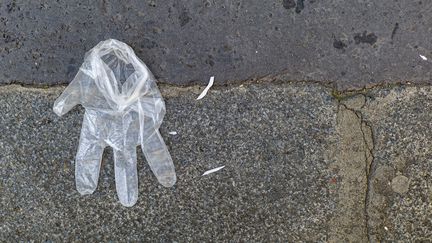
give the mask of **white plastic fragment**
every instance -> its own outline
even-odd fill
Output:
[[[139,144],[151,169],[160,183],[168,188],[176,183],[176,176],[172,159],[162,137],[158,131],[165,114],[165,104],[156,84],[156,80],[148,68],[135,54],[131,47],[120,41],[110,39],[102,42],[86,53],[83,63],[74,79],[55,102],[53,109],[56,114],[61,116],[69,111],[76,105],[81,104],[85,109],[78,151],[75,160],[75,178],[77,191],[83,195],[93,193],[97,187],[102,156],[105,147],[109,146],[113,148],[116,190],[120,203],[125,206],[133,206],[138,198],[138,181],[136,147]]]
[[[202,92],[197,99],[198,100],[202,99],[205,95],[206,96],[207,93],[209,89],[213,86],[214,80],[214,76],[212,76],[209,81],[208,85],[206,87]]]
[[[172,132],[168,132],[168,134],[173,135],[177,135],[177,132],[175,131],[170,131]]]
[[[428,60],[426,56],[420,55],[419,56],[425,61],[427,61]]]
[[[218,171],[224,168],[226,166],[223,166],[219,167],[209,170],[205,172],[204,172],[202,176],[204,176]]]

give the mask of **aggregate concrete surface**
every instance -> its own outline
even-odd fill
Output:
[[[346,95],[318,84],[281,82],[277,83],[253,83],[228,87],[214,87],[202,101],[194,100],[201,91],[197,86],[182,88],[163,85],[161,91],[166,100],[167,112],[161,131],[175,162],[179,182],[168,190],[157,183],[138,148],[140,191],[138,204],[131,208],[122,207],[116,197],[111,149],[106,149],[98,188],[93,195],[82,196],[76,191],[74,183],[74,157],[77,149],[83,109],[78,107],[62,117],[56,117],[51,110],[53,102],[64,87],[41,88],[26,88],[15,85],[0,87],[0,148],[1,208],[0,238],[10,241],[27,240],[81,241],[85,240],[208,241],[324,241],[334,242],[427,241],[432,239],[432,188],[431,183],[432,161],[429,151],[431,140],[429,125],[431,116],[428,110],[432,105],[432,88],[417,86],[383,87]],[[226,168],[207,176],[201,176],[203,172],[222,165]],[[169,135],[169,131],[176,131],[178,135]]]
[[[400,87],[386,88],[374,90],[369,93],[365,105],[360,109],[364,120],[372,126],[374,134],[374,164],[371,168],[368,202],[368,210],[371,240],[377,242],[382,241],[427,242],[432,240],[432,155],[430,151],[432,144],[432,132],[430,128],[432,101],[432,90],[431,86],[410,87],[402,86]]]
[[[64,88],[37,89],[2,87],[0,107],[1,126],[0,151],[9,150],[11,154],[1,155],[0,163],[2,223],[0,230],[0,239],[15,240],[101,240],[190,241],[251,240],[260,241],[305,240],[318,241],[327,239],[330,231],[328,220],[334,216],[337,200],[337,186],[333,183],[336,173],[330,166],[333,162],[327,153],[329,146],[336,142],[335,124],[336,120],[336,107],[328,89],[312,85],[281,85],[271,90],[265,85],[260,85],[213,91],[200,101],[196,101],[197,92],[178,92],[177,88],[163,89],[167,105],[167,114],[161,131],[169,148],[175,163],[178,181],[173,188],[167,189],[158,184],[139,151],[139,200],[136,206],[128,209],[120,205],[115,192],[113,164],[110,148],[104,158],[98,190],[92,196],[82,196],[76,191],[74,181],[74,158],[78,143],[83,110],[78,107],[60,119],[52,111],[52,103]],[[227,167],[216,173],[202,177],[202,172],[223,165]],[[168,135],[168,131],[177,131],[177,136]],[[318,94],[311,97],[310,92]]]
[[[110,38],[116,38],[129,44],[162,82],[176,84],[206,83],[210,76],[216,76],[216,84],[236,82],[279,74],[286,74],[287,80],[296,81],[308,80],[333,83],[339,89],[356,89],[385,82],[431,82],[431,62],[422,60],[419,55],[432,58],[431,25],[432,2],[421,0],[378,1],[372,0],[352,1],[280,0],[274,1],[246,0],[199,0],[185,1],[129,0],[123,1],[101,0],[94,1],[82,0],[59,0],[55,1],[37,0],[2,0],[0,6],[0,84],[16,83],[49,85],[54,84],[65,84],[71,81],[82,62],[84,53],[101,41]]]

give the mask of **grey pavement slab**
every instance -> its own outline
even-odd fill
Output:
[[[417,242],[427,242],[432,240],[432,156],[431,149],[432,143],[431,116],[432,98],[432,88],[428,86],[413,87],[409,86],[399,86],[372,90],[366,93],[367,98],[364,106],[360,110],[364,120],[371,125],[373,131],[374,143],[373,151],[374,161],[371,167],[368,201],[368,222],[370,229],[370,239],[375,242],[386,241]]]
[[[83,109],[77,107],[60,119],[51,110],[54,99],[59,95],[63,87],[44,89],[24,88],[17,86],[4,86],[0,90],[0,151],[7,151],[0,156],[1,210],[0,238],[7,241],[26,240],[81,241],[85,240],[196,241],[324,241],[333,238],[331,220],[338,216],[338,190],[336,163],[330,155],[337,145],[336,119],[337,103],[331,96],[331,90],[320,86],[308,84],[282,84],[269,88],[265,83],[224,89],[213,89],[203,100],[197,101],[198,87],[182,89],[162,86],[162,93],[166,98],[167,114],[161,130],[175,163],[178,181],[174,187],[167,189],[158,184],[139,150],[139,200],[135,207],[129,208],[122,207],[116,197],[111,149],[107,149],[103,160],[99,185],[94,195],[80,196],[74,186],[74,157],[77,149]],[[222,165],[226,166],[223,170],[207,176],[201,177],[203,172]],[[168,131],[177,131],[177,136],[168,135]]]
[[[0,83],[14,83],[48,85],[69,83],[81,64],[85,53],[100,41],[110,38],[116,38],[129,44],[162,82],[176,84],[207,83],[210,76],[216,76],[217,85],[282,74],[292,81],[307,80],[332,83],[339,89],[355,89],[386,82],[431,82],[431,62],[420,59],[419,54],[432,58],[431,25],[432,1],[417,0],[381,1],[370,0],[352,1],[280,0],[276,1],[244,0],[221,1],[207,0],[178,1],[134,0],[119,1],[105,0],[92,1],[84,0],[32,1],[18,0],[5,0],[0,2]]]
[[[195,100],[203,87],[194,86],[182,88],[162,84],[161,90],[167,104],[167,113],[161,131],[173,157],[179,181],[173,188],[165,188],[158,184],[138,147],[139,191],[139,202],[132,209],[121,206],[116,197],[111,149],[107,148],[103,159],[99,186],[93,195],[79,196],[74,183],[74,161],[84,109],[78,107],[59,119],[51,110],[53,102],[65,87],[39,88],[27,88],[15,85],[0,87],[0,238],[9,241],[23,240],[84,241],[100,240],[127,241],[291,241],[370,242],[386,241],[425,242],[432,240],[432,175],[430,117],[429,109],[432,105],[432,88],[428,86],[394,86],[375,88],[356,93],[341,94],[317,83],[251,83],[237,86],[215,87],[200,101]],[[218,172],[202,177],[203,172],[223,165],[227,166]],[[178,135],[169,135],[174,130]]]

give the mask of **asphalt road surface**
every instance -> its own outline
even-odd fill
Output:
[[[432,1],[405,0],[394,1],[286,0],[271,1],[249,0],[203,0],[181,1],[131,0],[123,1],[101,0],[96,1],[80,0],[43,1],[5,0],[0,3],[0,84],[16,83],[45,85],[66,84],[72,80],[83,60],[84,54],[100,41],[110,38],[122,40],[132,46],[138,55],[151,69],[160,82],[183,85],[194,84],[206,84],[210,76],[215,76],[218,85],[283,74],[287,80],[297,80],[330,82],[340,89],[356,89],[385,82],[406,82],[422,83],[431,81],[431,64],[429,60],[423,60],[419,55],[432,58],[431,28],[432,24]]]

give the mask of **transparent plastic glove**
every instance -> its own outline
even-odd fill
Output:
[[[94,192],[97,186],[102,155],[105,147],[109,146],[113,148],[114,156],[116,189],[120,202],[125,206],[132,206],[136,203],[138,196],[138,184],[136,147],[140,144],[147,161],[159,182],[164,186],[169,187],[174,185],[176,181],[176,176],[173,163],[167,148],[158,130],[165,114],[165,107],[163,99],[156,85],[154,77],[145,64],[137,57],[129,46],[122,42],[111,39],[102,42],[86,53],[84,62],[75,78],[55,102],[53,109],[56,114],[60,116],[66,113],[76,105],[81,104],[85,109],[78,151],[76,157],[75,177],[77,190],[82,194],[90,194]]]

